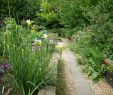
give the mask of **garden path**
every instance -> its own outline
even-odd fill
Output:
[[[63,61],[64,65],[65,68],[66,66],[65,72],[69,73],[66,75],[69,75],[64,77],[67,78],[67,81],[71,81],[72,84],[70,86],[71,90],[73,93],[74,94],[67,94],[69,95],[95,95],[93,90],[91,88],[89,83],[82,73],[81,73],[80,69],[77,65],[77,63],[76,59],[74,55],[69,49],[70,48],[65,48],[67,49],[64,49],[62,53],[61,60]],[[65,39],[64,41],[63,39],[63,42],[67,47],[69,43],[70,45],[70,42],[69,41]],[[76,91],[76,94],[74,92]]]
[[[64,49],[62,55],[62,59],[64,62],[64,68],[67,67],[66,70],[66,72],[68,72],[71,78],[69,79],[69,77],[67,76],[69,80],[72,81],[73,85],[70,85],[70,87],[73,87],[74,84],[75,88],[71,91],[75,91],[78,93],[76,94],[72,94],[73,95],[113,95],[113,88],[109,85],[105,79],[102,80],[97,83],[94,83],[85,76],[83,74],[80,69],[80,66],[77,65],[77,62],[75,57],[73,53],[73,52],[70,51],[69,48],[65,48],[67,49]],[[67,46],[71,44],[71,42],[69,40],[65,39],[63,39],[64,44]],[[71,94],[67,94],[67,95],[71,95]]]

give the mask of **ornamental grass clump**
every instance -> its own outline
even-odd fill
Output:
[[[38,47],[40,47],[41,48],[36,51],[32,51],[32,42],[36,39],[36,35],[35,32],[31,32],[31,30],[30,29],[26,29],[21,26],[17,25],[14,20],[15,19],[7,19],[6,22],[6,31],[4,35],[4,40],[5,42],[4,47],[5,45],[5,50],[8,54],[8,57],[12,67],[12,71],[11,71],[10,75],[16,82],[19,95],[31,95],[36,94],[39,90],[41,88],[44,86],[49,85],[54,85],[55,83],[55,72],[54,74],[55,67],[52,67],[50,66],[51,50],[48,43],[47,39],[43,39],[45,40],[41,41],[41,44],[35,44],[38,45],[42,45]]]

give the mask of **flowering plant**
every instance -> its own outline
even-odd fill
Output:
[[[41,39],[36,39],[37,35],[36,34],[31,32],[31,30],[27,29],[24,28],[16,24],[14,20],[12,19],[10,19],[6,25],[6,32],[4,36],[5,46],[4,44],[6,51],[7,49],[9,59],[12,66],[12,72],[10,73],[13,77],[17,83],[17,84],[19,88],[19,95],[31,95],[35,94],[35,91],[37,91],[42,87],[46,85],[54,85],[55,83],[54,74],[55,76],[54,69],[56,68],[49,66],[51,55],[52,55],[50,49],[49,45],[48,40],[44,39],[44,41],[40,40]],[[32,51],[33,46],[32,45],[32,41],[34,41],[35,45],[41,45],[40,49],[37,50],[39,51]]]

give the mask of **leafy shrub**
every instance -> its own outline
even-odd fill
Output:
[[[40,24],[50,28],[55,27],[57,27],[57,24],[59,24],[58,13],[59,8],[58,3],[58,1],[48,0],[41,0],[40,7],[40,12],[37,12],[36,14],[37,18],[35,19],[38,24],[40,21]]]
[[[67,0],[63,0],[61,3],[61,11],[59,13],[60,20],[63,25],[65,25],[65,27],[71,27],[73,28],[77,27],[75,28],[80,27],[84,27],[86,23],[87,25],[89,22],[87,18],[88,17],[85,17],[84,13],[85,15],[85,8],[87,7],[83,7],[83,4],[87,3],[85,2],[82,0],[83,1],[78,0],[74,1],[76,0],[70,0],[72,1]],[[87,4],[86,6],[88,6]]]
[[[83,1],[86,2],[81,4],[80,4],[79,8],[81,9],[83,14],[81,15],[86,18],[83,18],[84,22],[80,22],[80,19],[77,25],[81,24],[84,25],[81,29],[82,31],[83,32],[79,31],[78,32],[74,34],[75,42],[72,48],[72,50],[78,54],[79,54],[78,59],[79,59],[79,63],[83,64],[85,67],[84,72],[87,72],[89,76],[90,75],[93,80],[98,79],[98,77],[102,76],[103,73],[107,70],[105,66],[102,64],[105,57],[112,59],[113,57],[113,49],[112,45],[113,37],[112,39],[113,34],[113,30],[112,23],[113,25],[112,11],[111,11],[113,8],[112,6],[113,2],[112,0],[100,0],[94,4],[94,1],[92,0]],[[69,25],[71,24],[69,22],[74,25],[74,27],[78,27],[72,23],[75,21],[73,17],[75,17],[69,16],[71,20],[69,21],[68,24]],[[71,13],[71,11],[66,11],[68,14],[69,12]],[[78,0],[74,2],[76,2],[80,3]],[[76,9],[72,9],[75,11],[76,11]],[[66,20],[68,21],[67,17]],[[77,26],[80,27],[82,26]],[[80,15],[79,13],[78,15]],[[72,14],[73,15],[73,12]]]
[[[31,30],[23,28],[22,26],[17,25],[13,19],[7,19],[6,22],[6,31],[4,35],[6,36],[4,38],[6,49],[7,50],[9,59],[12,66],[12,72],[10,73],[12,77],[16,82],[17,84],[17,88],[19,88],[19,94],[24,95],[32,95],[36,92],[42,87],[48,85],[54,85],[55,83],[55,75],[54,71],[55,67],[50,66],[51,51],[49,50],[51,50],[49,46],[48,42],[45,38],[42,42],[37,43],[38,47],[36,51],[32,50],[33,49],[32,45],[32,41],[36,38],[37,38],[35,30],[33,33]]]
[[[101,78],[104,73],[105,73],[106,69],[105,65],[103,63],[104,54],[102,50],[101,51],[100,47],[96,46],[96,45],[91,43],[91,40],[93,33],[89,32],[86,32],[80,31],[75,35],[74,39],[75,37],[75,42],[71,47],[72,50],[77,54],[78,54],[77,59],[78,57],[78,62],[84,66],[83,71],[87,73],[93,81],[96,81]]]
[[[111,13],[112,15],[111,9],[112,11],[113,7],[111,6],[113,2],[112,0],[108,0],[108,1],[106,0],[102,0],[104,1],[99,1],[95,8],[93,8],[88,12],[87,13],[88,16],[92,19],[91,22],[91,26],[90,24],[91,30],[93,33],[91,40],[91,43],[95,43],[95,45],[96,45],[102,50],[103,50],[104,53],[107,57],[112,58],[113,49],[112,46],[112,40],[113,32],[112,28],[113,28],[112,26],[113,22],[112,23],[112,18]]]
[[[0,5],[1,3],[0,10],[0,20],[2,23],[0,25],[1,27],[4,20],[4,18],[8,17],[12,17],[16,19],[19,24],[21,22],[21,20],[31,18],[29,19],[34,19],[35,17],[36,12],[40,11],[39,10],[39,0],[32,0],[34,1],[30,0],[0,0]]]

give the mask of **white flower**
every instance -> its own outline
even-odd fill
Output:
[[[56,46],[57,49],[61,49],[65,47],[65,46],[63,42],[58,42]]]
[[[42,36],[46,39],[49,37],[47,36],[49,35],[45,34]]]
[[[26,23],[30,26],[33,22],[33,20],[32,22],[29,18],[29,20],[26,20]]]

